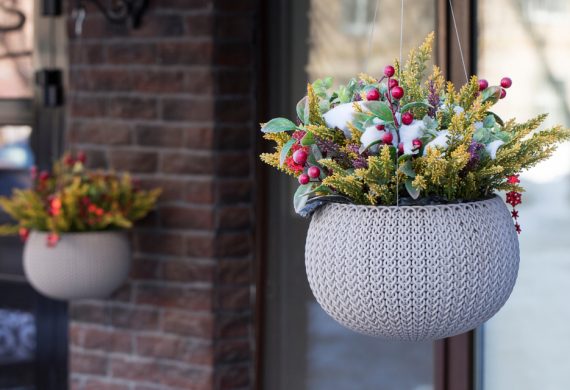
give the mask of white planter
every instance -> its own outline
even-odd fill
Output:
[[[519,249],[518,240],[509,211],[501,199],[497,197],[488,200],[461,204],[426,206],[377,207],[340,204],[329,204],[317,210],[310,224],[305,248],[307,276],[312,290],[317,300],[326,312],[342,325],[360,333],[392,339],[413,341],[438,339],[459,334],[475,328],[493,316],[506,302],[515,284],[519,263]]]
[[[63,233],[56,247],[47,247],[47,233],[33,231],[26,242],[24,250],[24,268],[26,276],[33,287],[41,293],[51,298],[63,300],[94,299],[107,297],[115,290],[123,284],[130,270],[131,254],[129,242],[126,232],[121,231],[103,232]]]

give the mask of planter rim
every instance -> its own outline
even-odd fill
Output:
[[[72,232],[63,232],[57,233],[61,236],[84,236],[88,235],[109,234],[127,234],[129,230],[127,229],[118,229],[116,230],[104,230],[94,231]],[[47,235],[51,232],[41,230],[31,229],[31,233],[42,235]]]
[[[344,209],[353,208],[373,210],[384,209],[400,209],[404,210],[424,208],[448,208],[467,207],[474,204],[479,204],[492,203],[503,200],[497,195],[495,194],[488,198],[473,200],[437,204],[419,205],[399,205],[401,206],[392,205],[388,206],[384,205],[364,205],[348,203],[334,202],[330,202],[322,206],[323,209],[330,206],[335,206]]]

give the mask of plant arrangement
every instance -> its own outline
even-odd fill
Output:
[[[405,64],[395,63],[385,67],[383,76],[379,78],[363,74],[334,89],[332,77],[318,80],[308,85],[307,94],[296,106],[298,120],[294,122],[285,118],[275,118],[261,126],[265,138],[276,143],[275,152],[262,154],[261,159],[268,164],[298,179],[300,185],[294,196],[295,210],[302,215],[309,215],[318,207],[327,202],[347,202],[360,205],[419,205],[466,202],[491,198],[496,191],[507,191],[507,202],[513,207],[512,215],[516,222],[518,214],[514,207],[520,203],[523,189],[518,178],[519,173],[548,158],[555,150],[558,143],[570,139],[570,131],[559,126],[537,132],[547,115],[542,115],[520,124],[513,119],[505,121],[491,111],[493,105],[505,98],[512,81],[508,76],[492,87],[486,80],[474,76],[459,90],[444,78],[439,68],[434,66],[430,76],[426,75],[434,38],[432,32],[419,48],[411,51]]]
[[[50,232],[47,236],[47,243],[51,248],[57,244],[62,233],[108,231],[132,228],[134,222],[146,216],[154,206],[160,194],[160,188],[146,191],[139,188],[128,174],[120,175],[98,171],[88,171],[85,167],[85,153],[74,155],[68,153],[53,164],[52,172],[43,171],[38,173],[36,168],[32,168],[31,173],[33,185],[28,189],[15,189],[10,198],[0,197],[0,205],[18,224],[0,226],[0,234],[18,234],[25,241],[31,231]]]

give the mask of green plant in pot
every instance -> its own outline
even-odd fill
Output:
[[[31,284],[40,292],[52,298],[66,300],[103,298],[109,295],[124,282],[130,269],[131,253],[127,232],[137,220],[144,218],[154,206],[160,194],[161,189],[142,190],[129,175],[87,170],[85,166],[85,156],[82,152],[75,155],[68,153],[53,164],[52,172],[31,170],[32,186],[26,189],[14,189],[11,197],[0,197],[0,207],[15,220],[16,224],[0,226],[0,235],[18,234],[25,243],[23,260],[25,273]]]

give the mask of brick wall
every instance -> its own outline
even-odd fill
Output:
[[[252,385],[253,349],[251,299],[253,252],[253,181],[255,121],[255,4],[253,0],[153,0],[139,30],[109,25],[94,8],[88,7],[82,38],[73,37],[70,19],[67,142],[70,149],[86,151],[90,166],[131,171],[144,187],[160,186],[165,191],[156,211],[133,231],[134,262],[129,282],[109,300],[76,303],[70,306],[70,387],[79,390],[249,389]]]

